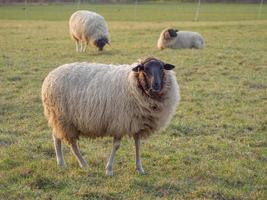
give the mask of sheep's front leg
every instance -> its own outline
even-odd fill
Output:
[[[134,138],[135,142],[136,154],[136,168],[141,175],[145,174],[145,172],[142,166],[141,159],[140,151],[140,147],[141,143],[140,136],[138,133]]]
[[[114,136],[113,143],[113,148],[107,164],[106,167],[106,175],[112,176],[113,174],[113,164],[115,156],[117,150],[119,149],[120,145],[121,138],[115,138]]]
[[[61,140],[57,138],[53,135],[53,139],[54,143],[55,151],[58,165],[63,167],[64,165],[65,167],[65,163],[62,150],[61,144]]]
[[[72,151],[79,163],[80,167],[84,167],[82,168],[88,167],[88,165],[86,161],[84,159],[81,154],[78,146],[77,141],[73,142],[71,144],[71,149]]]

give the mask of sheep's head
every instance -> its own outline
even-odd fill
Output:
[[[177,34],[178,30],[176,29],[171,28],[167,29],[164,33],[164,39],[168,40],[169,39],[174,38],[172,37],[177,37]]]
[[[165,70],[170,70],[174,68],[176,66],[169,64],[165,63],[155,58],[151,57],[150,57],[141,62],[141,63],[131,70],[138,74],[137,75],[139,85],[144,92],[149,96],[153,98],[155,98],[160,97],[163,93],[165,74]]]
[[[104,37],[102,38],[101,38],[97,40],[96,39],[94,43],[95,45],[98,49],[100,51],[102,51],[105,45],[108,44],[109,44],[108,39]]]

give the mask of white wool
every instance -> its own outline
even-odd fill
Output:
[[[198,33],[197,32],[185,31],[179,31],[177,32],[177,36],[170,39],[166,39],[163,37],[163,33],[167,30],[164,30],[161,34],[159,39],[158,41],[158,45],[157,45],[159,49],[170,48],[174,49],[183,48],[195,48],[200,49],[204,47],[204,40],[202,36]]]
[[[100,15],[94,12],[89,11],[85,10],[79,10],[72,14],[69,21],[69,27],[70,33],[73,38],[74,39],[80,41],[84,43],[90,43],[93,47],[95,41],[104,37],[108,39],[109,42],[110,40],[108,29],[108,26],[103,16]]]
[[[54,130],[54,133],[58,138],[70,141],[79,137],[79,135],[93,138],[106,136],[121,137],[125,135],[133,136],[138,133],[141,137],[145,137],[166,127],[174,113],[178,104],[180,98],[178,85],[176,81],[175,73],[171,70],[166,70],[166,92],[162,101],[155,100],[143,94],[138,85],[135,74],[131,69],[138,64],[128,65],[112,65],[93,63],[82,63],[74,63],[63,65],[50,72],[44,81],[42,88],[42,98],[46,116],[52,129],[69,130],[75,131],[60,131]]]

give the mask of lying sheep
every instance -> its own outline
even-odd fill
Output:
[[[93,46],[97,47],[99,51],[102,51],[104,46],[109,43],[109,36],[108,27],[104,17],[94,12],[83,10],[79,10],[72,14],[69,21],[69,28],[71,36],[75,41],[76,43],[76,51],[79,52],[85,52],[88,44],[89,43]],[[79,49],[79,45],[80,43],[80,47]]]
[[[179,31],[175,29],[171,28],[167,28],[162,31],[158,40],[157,47],[162,50],[162,49],[167,48],[175,49],[180,48],[195,48],[200,49],[204,47],[204,40],[202,36],[200,34],[196,32],[186,31]]]
[[[83,158],[77,145],[77,140],[81,137],[85,137],[94,138],[108,136],[113,137],[113,149],[106,167],[106,175],[113,175],[112,168],[115,154],[120,145],[121,138],[126,135],[134,138],[136,149],[136,167],[140,175],[144,173],[140,158],[140,139],[145,138],[154,133],[162,130],[169,122],[175,111],[179,101],[179,88],[176,80],[175,73],[171,70],[175,66],[163,62],[155,58],[151,57],[133,65],[112,65],[92,63],[75,63],[63,65],[51,71],[45,79],[42,86],[42,100],[44,108],[44,112],[49,124],[53,130],[53,136],[58,165],[65,165],[61,147],[61,141],[64,140],[69,144],[81,167],[86,167],[87,163]]]

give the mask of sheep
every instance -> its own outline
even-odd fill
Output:
[[[200,49],[204,47],[204,40],[202,36],[198,33],[197,32],[185,31],[179,31],[175,29],[171,28],[167,28],[162,31],[158,40],[157,47],[162,50],[162,49],[167,48],[175,49],[180,48],[195,48]]]
[[[54,144],[58,165],[64,166],[65,164],[61,148],[61,142],[62,140],[69,144],[72,151],[81,167],[88,167],[87,163],[83,158],[78,148],[77,141],[80,137],[86,137],[93,138],[109,136],[113,138],[113,148],[106,166],[106,175],[113,175],[113,163],[116,152],[120,146],[120,141],[123,136],[129,136],[134,138],[136,154],[136,168],[140,174],[144,174],[144,170],[141,163],[140,148],[140,140],[154,133],[159,132],[165,128],[173,115],[180,100],[179,87],[176,80],[175,74],[172,69],[176,67],[152,57],[151,57],[130,65],[117,65],[93,63],[74,63],[62,65],[50,72],[43,82],[42,89],[42,101],[44,109],[44,114],[48,121],[49,125],[52,129]]]
[[[87,47],[88,43],[92,45],[97,47],[99,51],[102,51],[104,46],[109,43],[109,36],[108,27],[104,17],[94,12],[83,10],[79,10],[74,13],[71,16],[69,20],[69,29],[71,37],[75,40],[76,44],[76,51],[79,52],[85,52]],[[79,49],[79,45],[80,43],[80,47]]]

